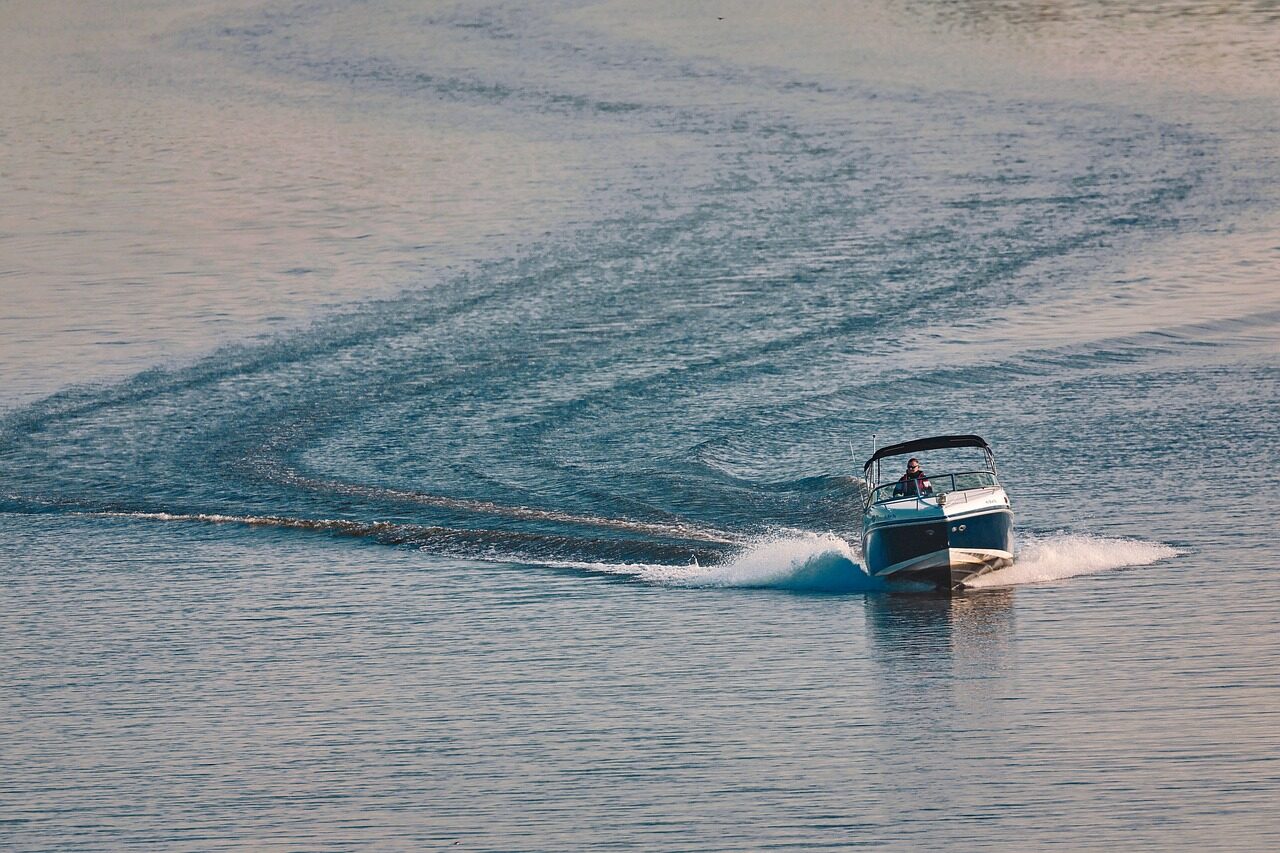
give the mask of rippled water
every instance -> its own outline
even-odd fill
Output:
[[[10,3],[1,44],[5,194],[0,195],[0,372],[0,567],[8,593],[0,649],[10,662],[0,683],[0,829],[21,850],[137,846],[490,849],[851,847],[1274,849],[1280,842],[1275,610],[1280,308],[1276,14],[1272,5],[1029,3],[677,4],[220,4],[191,9],[156,0],[85,11],[71,5]],[[875,432],[882,440],[976,431],[993,443],[1018,516],[1016,564],[955,597],[886,588],[859,569],[856,472]]]

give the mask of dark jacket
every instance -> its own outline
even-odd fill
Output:
[[[894,490],[894,496],[907,496],[926,495],[932,492],[931,484],[922,470],[917,474],[904,473]]]

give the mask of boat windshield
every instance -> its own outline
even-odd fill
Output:
[[[891,482],[881,485],[872,490],[869,505],[906,497],[935,496],[944,493],[999,486],[995,476],[991,471],[971,471],[965,472],[930,475],[926,481],[927,485],[918,496],[916,481]]]

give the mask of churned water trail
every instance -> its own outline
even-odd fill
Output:
[[[107,510],[103,511],[70,511],[70,515],[143,521],[180,522],[306,531],[361,538],[384,545],[409,546],[475,560],[514,562],[539,562],[572,555],[630,556],[639,559],[686,560],[714,562],[723,552],[698,543],[709,541],[695,536],[681,536],[678,531],[666,530],[665,541],[655,539],[593,538],[566,530],[562,532],[545,532],[427,525],[385,520],[366,521],[344,518],[303,518],[274,515],[248,515]],[[640,525],[619,521],[604,526],[635,532],[655,532]],[[726,546],[731,540],[716,539],[711,541]],[[587,526],[600,526],[597,519],[591,519]]]
[[[855,545],[836,535],[794,531],[763,537],[728,555],[718,565],[659,565],[556,562],[551,565],[632,577],[642,581],[676,587],[766,589],[796,592],[839,593],[934,592],[929,586],[894,583],[868,575],[861,564],[862,557]],[[1013,566],[972,580],[968,587],[978,589],[1045,582],[1129,567],[1148,565],[1178,556],[1179,550],[1163,544],[1078,534],[1061,533],[1048,535],[1023,534]]]
[[[888,581],[868,575],[861,564],[862,557],[856,545],[839,536],[799,531],[780,531],[746,541],[712,540],[736,546],[722,551],[699,550],[647,541],[595,541],[558,536],[431,527],[400,522],[153,512],[97,512],[78,515],[146,521],[185,522],[301,530],[364,538],[383,544],[416,547],[433,551],[456,551],[459,556],[581,570],[587,573],[629,577],[646,583],[687,588],[770,589],[793,592],[838,593],[932,592],[931,588]],[[1049,535],[1022,534],[1013,566],[972,580],[968,587],[978,589],[1054,581],[1099,572],[1151,564],[1180,555],[1178,549],[1163,544],[1063,532]],[[621,563],[567,558],[571,552],[617,554],[622,547],[631,559]],[[619,520],[606,526],[639,532],[654,530]],[[680,530],[662,530],[670,538],[678,538]],[[643,560],[665,559],[660,563],[647,563]]]

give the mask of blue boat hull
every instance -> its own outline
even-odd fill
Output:
[[[975,514],[946,518],[933,517],[919,520],[891,521],[874,524],[864,531],[863,548],[868,572],[874,576],[929,584],[948,589],[963,585],[976,576],[1011,565],[1013,548],[1013,513],[1005,507]]]

